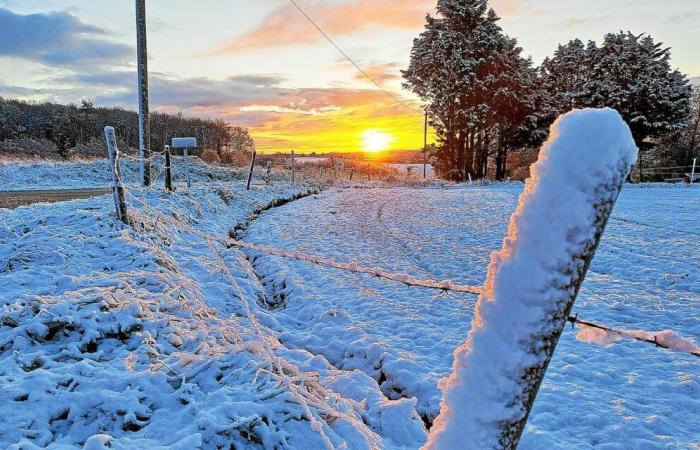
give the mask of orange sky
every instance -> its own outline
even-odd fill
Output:
[[[148,0],[149,70],[152,109],[223,120],[250,129],[261,152],[302,152],[357,151],[380,147],[397,150],[420,149],[423,144],[423,114],[401,106],[370,83],[329,44],[287,0]],[[0,79],[0,97],[79,104],[82,99],[91,99],[95,104],[136,110],[135,39],[133,2],[121,0],[0,0],[0,17],[12,26],[0,28]],[[695,44],[700,40],[697,0],[639,1],[603,0],[490,0],[506,32],[515,37],[537,65],[560,44],[574,38],[600,40],[606,32],[622,30],[649,34],[672,49],[672,63],[690,76],[700,76],[700,62]],[[394,94],[420,111],[421,105],[411,93],[402,89],[400,71],[408,65],[413,40],[422,30],[426,13],[431,12],[438,0],[295,0],[364,70]]]

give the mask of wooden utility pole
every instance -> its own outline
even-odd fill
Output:
[[[427,143],[428,121],[428,111],[426,108],[425,112],[424,131],[424,142],[423,151],[424,167],[423,174],[425,180],[427,177]]]
[[[141,161],[141,173],[144,186],[151,186],[151,165],[150,161],[151,151],[148,79],[147,29],[146,24],[146,17],[145,0],[135,0],[137,39],[137,60],[138,82],[139,127],[139,146]]]

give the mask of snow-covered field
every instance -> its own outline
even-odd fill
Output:
[[[19,163],[12,161],[0,161],[0,191],[21,190],[92,188],[108,187],[111,182],[108,159],[98,159],[100,160],[65,162],[28,161]],[[226,182],[246,179],[249,168],[230,168],[223,166],[214,166],[205,164],[198,157],[191,159],[191,177],[196,182]],[[130,157],[123,157],[120,163],[123,182],[133,185],[140,185],[139,161]],[[186,184],[183,157],[173,157],[172,167],[173,173],[173,183],[178,184]],[[163,185],[164,173],[164,163],[162,155],[155,155],[152,165],[154,184]],[[279,182],[290,179],[290,175],[273,170],[270,178]],[[259,184],[267,169],[257,166],[255,173],[255,181]]]
[[[367,275],[347,273],[271,256],[253,254],[254,266],[272,292],[284,293],[284,307],[275,312],[280,339],[285,345],[325,356],[337,369],[359,369],[379,381],[383,393],[392,399],[417,397],[417,412],[429,420],[437,414],[440,394],[435,384],[451,370],[453,348],[463,341],[470,326],[475,297],[465,294],[436,292],[380,280]],[[467,284],[480,284],[484,278],[490,252],[499,248],[522,187],[516,184],[446,189],[333,190],[269,212],[253,223],[244,237],[247,241],[381,267],[426,278],[450,279]],[[700,359],[687,353],[672,352],[627,339],[597,345],[588,341],[611,338],[590,333],[577,339],[578,330],[565,331],[520,447],[528,449],[555,448],[694,448],[700,445]],[[628,330],[659,331],[669,329],[698,344],[700,340],[700,190],[677,187],[627,187],[621,198],[575,308],[578,317]]]
[[[432,188],[330,189],[317,194],[278,183],[246,192],[240,182],[210,183],[169,195],[158,188],[129,196],[135,227],[123,227],[114,219],[111,196],[0,212],[0,448],[52,448],[173,449],[246,447],[257,448],[419,448],[426,440],[425,426],[439,413],[437,381],[451,370],[453,348],[466,339],[476,296],[420,288],[233,247],[223,240],[238,225],[236,236],[248,242],[377,267],[422,278],[447,279],[474,286],[483,283],[490,252],[499,248],[523,185],[518,184]],[[680,351],[669,351],[636,341],[567,329],[558,347],[522,443],[524,449],[647,448],[691,449],[700,447],[700,358]],[[581,318],[623,329],[655,332],[670,329],[690,343],[700,343],[700,192],[696,187],[626,186],[574,310]],[[259,211],[300,196],[299,200],[264,211]],[[80,179],[65,180],[66,188]]]

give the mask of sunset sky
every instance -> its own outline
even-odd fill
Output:
[[[392,149],[414,149],[422,146],[423,116],[400,105],[369,83],[285,0],[148,0],[151,102],[154,109],[221,119],[250,129],[261,151],[358,151],[370,145]],[[134,1],[128,0],[0,0],[0,93],[1,97],[74,103],[88,97],[99,105],[118,105],[135,110]],[[526,53],[538,64],[560,44],[574,38],[601,40],[604,33],[620,30],[647,32],[673,49],[673,64],[692,77],[700,74],[697,44],[700,40],[700,10],[696,0],[492,0],[491,4],[503,19],[501,25],[507,33],[518,38]],[[400,70],[407,65],[413,38],[422,30],[425,14],[433,8],[437,0],[297,0],[327,33],[375,79],[417,108],[421,106],[411,94],[401,90]]]

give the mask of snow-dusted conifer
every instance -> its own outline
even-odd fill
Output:
[[[486,0],[438,0],[436,16],[427,16],[425,31],[415,40],[408,69],[404,72],[405,86],[417,94],[429,107],[433,125],[437,132],[440,144],[437,154],[437,169],[444,175],[457,180],[465,180],[470,175],[474,178],[484,177],[489,156],[498,154],[504,168],[505,160],[504,154],[524,127],[533,125],[534,97],[529,93],[538,86],[530,62],[520,56],[521,51],[515,40],[506,36],[498,24],[499,19]]]

